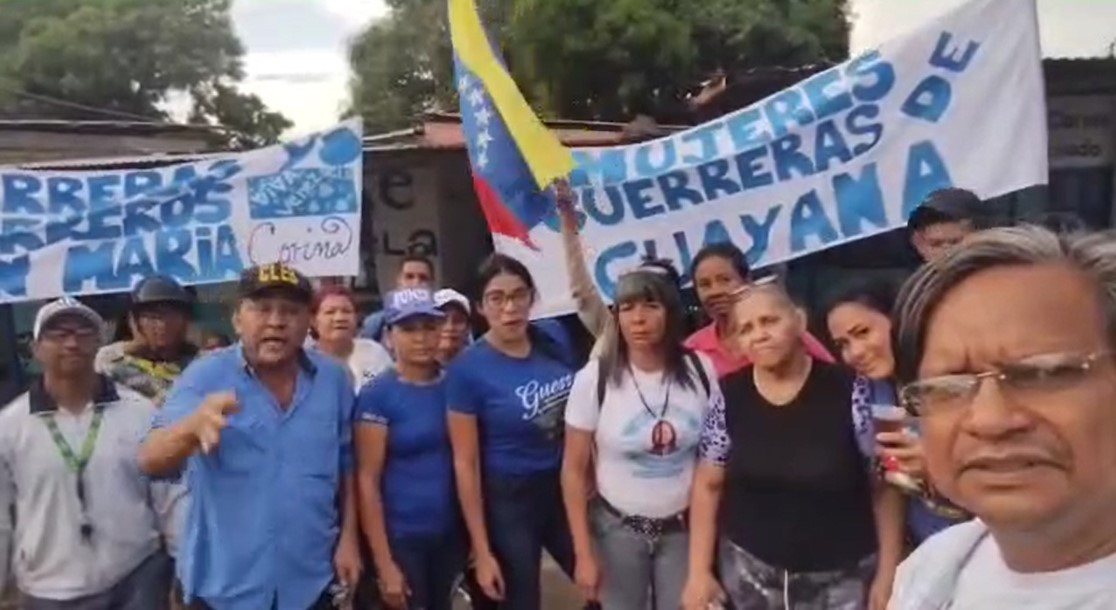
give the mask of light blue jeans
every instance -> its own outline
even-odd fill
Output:
[[[670,532],[654,540],[634,531],[623,524],[621,518],[604,508],[598,501],[591,505],[591,522],[602,572],[601,603],[603,610],[678,610],[688,570],[689,531]]]

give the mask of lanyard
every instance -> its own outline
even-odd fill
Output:
[[[83,474],[95,447],[103,420],[103,409],[96,406],[90,428],[86,435],[81,447],[81,453],[76,455],[61,433],[54,417],[49,417],[44,420],[51,435],[52,439],[70,470],[80,478]]]
[[[53,441],[69,469],[76,475],[76,491],[83,515],[83,522],[80,527],[83,538],[87,539],[92,536],[92,527],[87,518],[87,504],[84,481],[84,473],[95,447],[103,421],[103,408],[95,407],[93,418],[89,429],[82,444],[79,456],[75,455],[72,449],[61,433],[54,416],[48,417],[44,419]]]

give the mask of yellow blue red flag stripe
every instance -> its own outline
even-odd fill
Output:
[[[529,232],[553,213],[552,200],[545,190],[555,179],[568,175],[575,165],[571,153],[532,111],[494,49],[484,29],[473,0],[448,0],[451,31],[454,49],[455,71],[460,102],[463,128],[473,172],[474,186],[492,232],[508,236],[530,245]]]

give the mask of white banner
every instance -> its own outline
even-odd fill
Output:
[[[1033,1],[973,0],[914,31],[737,112],[670,137],[632,146],[574,151],[579,164],[570,181],[579,198],[589,270],[604,295],[611,296],[617,275],[634,267],[645,254],[672,259],[685,272],[703,244],[731,240],[745,251],[754,267],[770,265],[904,226],[911,211],[931,191],[950,186],[963,187],[986,199],[1048,181],[1046,117],[1036,10]],[[498,250],[522,259],[538,282],[542,297],[534,315],[542,317],[573,312],[557,219],[532,228],[528,244],[494,234]]]
[[[141,279],[154,274],[170,275],[185,284],[205,284],[236,280],[244,267],[282,260],[310,276],[356,275],[359,269],[362,172],[362,135],[359,121],[352,121],[289,144],[152,169],[85,171],[0,170],[0,303],[53,297],[126,291]]]

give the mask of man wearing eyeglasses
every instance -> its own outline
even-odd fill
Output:
[[[23,610],[157,610],[167,608],[171,574],[170,562],[163,550],[162,527],[155,505],[173,486],[148,481],[138,470],[135,455],[155,408],[149,400],[95,372],[93,364],[103,330],[103,321],[92,309],[68,297],[42,306],[33,325],[34,354],[44,374],[29,390],[0,412],[0,587],[12,570],[21,593]],[[10,522],[13,506],[16,519]]]
[[[899,569],[891,610],[959,610],[997,608],[1020,610],[1102,610],[1116,607],[1116,369],[1113,359],[1116,337],[1116,239],[1111,235],[1060,236],[1035,226],[991,230],[975,236],[918,271],[905,286],[897,307],[897,371],[903,403],[920,418],[927,469],[936,489],[978,518],[930,537]]]

